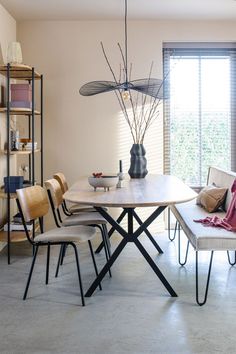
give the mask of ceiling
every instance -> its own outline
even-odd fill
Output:
[[[109,20],[122,19],[124,15],[124,0],[0,0],[0,2],[10,13],[16,20]],[[128,0],[128,18],[133,19],[146,20],[164,19],[223,20],[236,20],[236,0]]]

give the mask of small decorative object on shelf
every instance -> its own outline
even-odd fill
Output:
[[[15,133],[15,150],[19,150],[19,130],[16,130]]]
[[[109,191],[110,187],[114,187],[117,185],[119,178],[117,175],[104,175],[100,172],[98,173],[93,173],[93,176],[89,176],[88,179],[89,184],[94,187],[94,191],[96,191],[97,188],[104,188],[104,191]]]
[[[27,165],[23,163],[20,165],[19,171],[19,175],[22,176],[23,176],[24,180],[24,185],[26,181],[26,175],[27,175],[29,170],[28,165]]]
[[[20,138],[19,141],[19,150],[28,151],[32,151],[33,146],[32,141],[31,139],[27,138]],[[37,146],[37,142],[34,142],[34,150],[36,150],[38,145]]]
[[[12,42],[8,44],[7,55],[7,62],[11,64],[21,64],[22,62],[22,55],[21,46],[19,42]]]
[[[17,130],[12,130],[14,129],[10,130],[10,147],[11,151],[18,151],[19,147],[19,131]]]
[[[13,221],[17,223],[22,223],[22,220],[21,215],[19,212],[13,216]]]
[[[10,231],[24,231],[24,224],[23,226],[22,222],[15,222],[14,219],[11,223],[10,221]],[[26,222],[27,229],[30,231],[32,231],[33,227],[33,223],[31,222],[27,223]],[[8,224],[5,224],[4,227],[4,231],[7,231],[8,229]]]
[[[0,84],[0,107],[4,107],[5,105],[5,101],[4,103],[5,97],[4,86]]]
[[[15,147],[15,131],[11,129],[10,132],[10,148],[12,151]]]

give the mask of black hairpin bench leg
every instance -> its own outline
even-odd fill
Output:
[[[211,251],[211,254],[209,266],[207,280],[205,292],[204,299],[201,303],[199,300],[199,290],[198,273],[198,251],[196,251],[196,301],[199,306],[203,306],[206,303],[207,299],[209,285],[210,279],[211,270],[213,257],[214,251]]]
[[[188,255],[189,247],[189,243],[190,243],[188,239],[187,246],[185,256],[185,258],[183,262],[181,262],[181,244],[180,237],[181,239],[180,230],[180,225],[178,222],[178,261],[181,266],[184,266],[186,264]]]
[[[173,241],[175,239],[177,230],[178,222],[179,221],[176,221],[175,226],[174,233],[173,237],[171,237],[170,226],[170,207],[168,207],[168,237],[170,241]]]
[[[227,255],[229,264],[232,266],[234,266],[236,263],[236,251],[234,251],[234,261],[232,262],[230,258],[230,254],[228,250],[227,253]]]

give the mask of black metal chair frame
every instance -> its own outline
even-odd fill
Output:
[[[108,231],[106,225],[102,225],[103,230],[102,231],[100,225],[96,224],[93,224],[89,226],[91,226],[99,228],[101,232],[103,240],[102,243],[103,246],[104,244],[104,238],[105,240],[105,245],[106,243],[105,252],[109,258],[110,256],[111,250],[111,246]],[[66,202],[67,201],[63,200],[62,207],[63,212],[65,216],[69,216],[76,215],[70,212],[69,211],[67,207]],[[60,211],[58,211],[58,216],[61,223],[62,221],[60,214]],[[95,253],[98,253],[96,249]],[[94,212],[96,211],[94,208]],[[83,212],[86,213],[86,211]],[[83,213],[82,211],[81,213]]]
[[[75,255],[79,284],[80,289],[82,306],[85,306],[83,287],[81,275],[79,262],[79,258],[77,248],[74,242],[57,241],[55,242],[35,242],[30,236],[25,220],[20,203],[18,199],[16,199],[17,204],[19,211],[21,215],[22,221],[27,238],[30,243],[33,247],[33,259],[31,265],[30,271],[28,277],[26,286],[23,297],[23,300],[26,300],[30,283],[32,276],[33,271],[38,252],[39,247],[47,247],[47,252],[46,273],[46,277],[45,284],[47,285],[49,282],[49,276],[50,254],[50,250],[51,246],[57,245],[66,246],[70,245],[73,247]],[[92,258],[96,276],[98,275],[98,271],[90,239],[88,242]],[[39,218],[39,224],[41,233],[44,233],[42,218]],[[99,285],[99,286],[101,290],[101,285]]]
[[[107,262],[111,255],[110,243],[106,240],[108,240],[108,233],[106,225],[91,224],[87,226],[89,226],[94,227],[99,229],[101,233],[103,242],[106,246],[104,247],[106,260],[107,260]],[[55,207],[51,193],[51,192],[48,188],[47,191],[51,207],[53,214],[54,220],[57,226],[57,227],[61,227],[62,220],[59,208]],[[55,274],[55,277],[58,277],[59,269],[59,268],[61,264],[62,266],[66,251],[66,245],[62,245],[59,255]],[[69,214],[65,213],[65,215],[70,216],[73,214],[67,213]],[[110,269],[109,272],[110,277],[112,276],[111,271]],[[101,290],[101,284],[100,286],[99,284],[100,288]],[[63,211],[64,213],[64,208]]]
[[[66,216],[69,216],[73,214],[70,212],[69,211],[65,200],[63,200],[62,207],[63,211]]]

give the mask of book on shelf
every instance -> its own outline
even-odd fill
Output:
[[[22,223],[11,221],[10,224],[10,231],[24,231],[24,227]],[[33,223],[31,222],[27,223],[26,223],[28,231],[31,231],[33,228]],[[7,222],[4,226],[4,231],[8,231],[8,224]]]
[[[27,143],[19,142],[19,146],[18,144],[19,150],[32,150],[33,144],[33,143],[29,142]],[[34,150],[35,149],[37,149],[37,144],[38,146],[37,142],[34,142]]]

